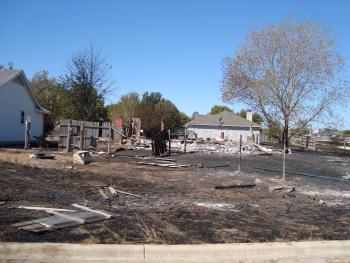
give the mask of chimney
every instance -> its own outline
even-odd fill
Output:
[[[246,119],[252,122],[253,120],[253,113],[251,112],[247,112],[246,115]]]

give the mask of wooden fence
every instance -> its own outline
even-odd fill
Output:
[[[292,145],[306,150],[310,150],[325,154],[346,155],[350,155],[350,149],[349,151],[350,142],[348,141],[341,141],[337,143],[336,143],[329,141],[319,140],[318,138],[312,137],[307,138],[305,137],[301,137],[297,138],[293,138],[291,142]]]
[[[73,147],[79,147],[80,138],[80,134],[81,124],[84,124],[84,148],[97,147],[98,141],[104,139],[108,140],[110,131],[111,123],[107,122],[94,122],[74,120],[61,120],[59,127],[59,145],[58,143],[59,148],[66,148],[67,146],[68,129],[70,129],[69,137],[71,142],[69,144]],[[110,139],[113,141],[117,141],[121,139],[122,129],[111,128],[111,134]]]

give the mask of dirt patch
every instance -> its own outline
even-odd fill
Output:
[[[317,194],[305,194],[298,192],[286,193],[282,191],[269,191],[269,187],[283,183],[274,175],[249,171],[239,174],[235,173],[233,167],[217,169],[197,168],[171,168],[144,166],[135,164],[139,159],[126,156],[147,155],[147,152],[124,152],[115,157],[95,156],[95,161],[87,166],[72,166],[72,154],[59,154],[57,160],[29,160],[28,153],[23,151],[7,152],[2,151],[0,165],[0,201],[4,202],[0,207],[0,241],[107,243],[165,243],[174,244],[197,243],[249,242],[289,240],[350,239],[350,203],[348,199],[337,200],[334,196],[326,199]],[[116,217],[106,221],[62,229],[57,231],[38,234],[23,231],[11,226],[11,224],[44,216],[43,212],[18,209],[18,205],[31,205],[64,208],[70,208],[72,202],[115,213]],[[233,159],[219,158],[215,155],[180,155],[173,157],[180,163],[199,163],[204,160],[208,163],[235,163]],[[106,200],[98,193],[98,189],[111,185],[116,189],[141,195],[142,198],[120,194],[116,197]],[[216,190],[213,186],[258,182],[256,187],[249,189],[226,189]],[[305,187],[305,182],[296,178],[285,183],[290,187]],[[305,160],[303,166],[309,165],[310,160]],[[345,191],[348,186],[344,185],[341,191]]]

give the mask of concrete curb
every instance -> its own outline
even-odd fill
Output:
[[[22,243],[0,242],[0,262],[44,262],[76,262],[266,262],[272,260],[275,262],[303,262],[303,259],[308,259],[307,262],[325,262],[330,259],[345,260],[350,260],[350,241],[312,241],[308,242],[294,242],[252,243],[216,244],[192,245],[106,245],[93,244],[89,245],[81,244],[55,243]]]

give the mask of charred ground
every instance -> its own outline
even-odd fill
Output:
[[[201,164],[205,167],[228,164],[231,166],[212,168],[201,168],[197,167],[172,169],[139,165],[137,156],[150,156],[149,151],[124,151],[116,153],[114,157],[99,156],[88,166],[71,166],[71,155],[57,155],[57,160],[28,160],[28,152],[3,150],[0,156],[0,220],[0,241],[60,242],[103,243],[162,243],[175,244],[276,241],[285,240],[350,239],[350,181],[339,181],[348,170],[349,158],[319,155],[299,154],[288,156],[287,170],[330,177],[335,179],[324,179],[291,175],[286,183],[281,182],[279,173],[259,169],[255,167],[276,169],[280,168],[280,156],[243,156],[243,173],[237,174],[237,157],[232,155],[194,154],[172,156],[178,163]],[[19,209],[18,205],[24,205],[69,208],[72,202],[115,213],[116,217],[105,221],[38,234],[19,230],[11,225],[20,221],[33,219],[47,215],[42,212]],[[141,195],[141,198],[121,194],[108,200],[104,199],[96,190],[110,185],[117,189]],[[257,183],[256,187],[249,189],[213,189],[218,185],[229,185],[237,183]],[[296,192],[269,191],[269,187],[283,184],[296,188]]]

